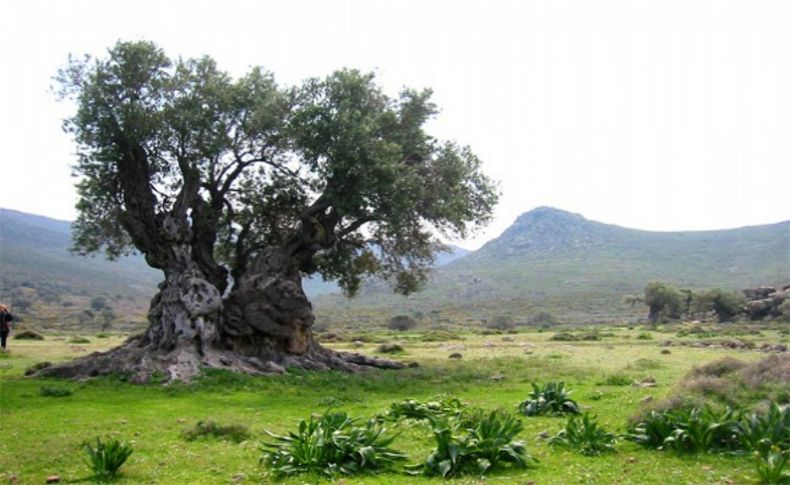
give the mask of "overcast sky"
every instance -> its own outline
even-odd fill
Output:
[[[70,53],[101,55],[118,40],[154,40],[172,57],[211,55],[222,68],[239,75],[255,64],[273,71],[281,84],[293,84],[344,66],[375,71],[381,84],[394,96],[402,86],[433,88],[442,113],[430,126],[436,136],[470,145],[484,162],[485,171],[500,182],[503,195],[493,223],[484,232],[459,244],[472,249],[502,232],[522,212],[544,204],[580,213],[591,219],[649,230],[713,229],[776,222],[790,217],[790,1],[635,1],[343,1],[56,1],[6,0],[0,3],[0,87],[1,207],[72,220],[76,198],[69,167],[73,160],[74,145],[59,127],[72,106],[56,102],[49,90],[52,77]]]

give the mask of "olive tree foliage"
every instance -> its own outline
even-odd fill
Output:
[[[480,171],[480,161],[469,148],[435,139],[425,132],[425,123],[437,113],[429,90],[405,89],[395,98],[383,93],[372,75],[346,69],[290,87],[279,86],[271,73],[257,66],[237,79],[220,70],[212,58],[172,59],[151,42],[118,42],[104,58],[72,59],[56,78],[61,96],[75,101],[76,113],[63,124],[78,144],[78,159],[73,168],[79,196],[74,248],[79,253],[105,252],[111,259],[138,249],[151,267],[173,270],[166,224],[173,218],[187,218],[192,257],[212,284],[225,291],[228,271],[236,278],[245,273],[256,256],[270,247],[285,248],[301,274],[319,274],[335,280],[352,295],[366,276],[377,274],[389,279],[398,293],[414,292],[425,279],[437,248],[436,236],[462,237],[489,220],[499,195],[495,184]]]
[[[652,321],[676,319],[681,317],[681,313],[685,306],[686,299],[681,291],[669,284],[657,281],[647,283],[644,289],[643,301],[649,308],[648,318]]]
[[[713,311],[720,322],[728,322],[738,315],[743,312],[746,302],[744,296],[737,292],[724,290],[720,288],[711,288],[703,291],[695,296],[696,311],[703,312]]]

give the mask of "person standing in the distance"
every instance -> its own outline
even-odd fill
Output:
[[[13,319],[12,314],[8,310],[8,308],[4,305],[0,304],[0,347],[2,348],[2,352],[6,350],[6,345],[8,336],[10,333],[10,323]]]

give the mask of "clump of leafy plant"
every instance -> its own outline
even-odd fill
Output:
[[[516,438],[523,428],[522,423],[512,415],[503,411],[496,410],[488,413],[481,411],[469,415],[463,419],[430,418],[436,448],[430,453],[424,462],[412,468],[413,472],[433,476],[449,477],[469,474],[482,475],[506,463],[519,467],[527,467],[530,461],[537,461],[528,454],[524,443]]]
[[[697,408],[662,411],[652,411],[642,420],[629,428],[627,437],[638,444],[651,448],[674,450],[680,452],[697,452],[740,451],[753,449],[743,438],[744,423],[750,421],[729,408],[719,412],[707,406],[703,409]],[[759,441],[758,437],[754,436],[748,440]]]
[[[71,396],[72,392],[70,389],[58,387],[42,386],[39,390],[40,395],[46,397],[64,397]]]
[[[378,422],[372,420],[360,425],[356,419],[349,418],[345,412],[331,412],[319,417],[312,417],[307,421],[302,420],[296,432],[290,432],[286,435],[277,435],[267,432],[275,441],[268,443],[263,443],[261,449],[263,453],[261,461],[278,476],[287,476],[312,472],[335,478],[338,474],[351,475],[364,471],[380,471],[388,469],[398,462],[405,459],[405,455],[389,447],[395,437],[385,436],[386,429]]]
[[[420,420],[439,417],[449,417],[458,416],[462,413],[466,406],[457,398],[453,397],[445,397],[423,403],[413,399],[408,399],[398,402],[394,402],[390,404],[390,408],[383,418],[391,420],[410,419]]]
[[[182,431],[182,437],[189,442],[201,438],[209,437],[217,439],[221,439],[239,443],[250,438],[250,432],[246,426],[235,424],[223,425],[210,420],[208,421],[198,421],[194,427]]]
[[[565,388],[564,382],[559,382],[551,381],[542,386],[532,383],[533,390],[530,394],[528,399],[519,404],[519,410],[524,414],[528,416],[550,415],[573,414],[580,414],[581,411],[577,402],[570,398],[571,391]]]
[[[626,386],[631,385],[634,379],[625,374],[619,373],[611,374],[606,376],[604,380],[598,383],[599,385],[620,386]]]
[[[603,429],[598,423],[595,416],[591,417],[587,412],[580,416],[571,416],[568,420],[565,427],[549,440],[549,444],[573,449],[587,456],[593,456],[598,455],[604,452],[614,451],[614,445],[616,441],[616,435]]]
[[[39,333],[32,330],[22,330],[24,331],[17,332],[14,336],[15,339],[20,340],[44,340],[44,336]]]
[[[86,344],[91,342],[90,340],[84,337],[73,337],[75,338],[71,338],[68,342],[74,344]]]
[[[759,483],[772,484],[781,484],[785,485],[790,484],[790,470],[788,470],[788,461],[790,461],[790,451],[780,449],[776,447],[764,453],[755,453],[756,463],[756,467]]]
[[[682,408],[664,411],[652,411],[629,428],[627,437],[637,443],[647,447],[661,449],[670,449],[683,452],[707,452],[726,451],[739,453],[753,451],[765,454],[773,449],[790,450],[790,410],[773,402],[767,413],[740,413],[728,408],[722,411],[716,411],[712,408]]]
[[[549,340],[556,341],[577,341],[576,337],[572,334],[567,332],[560,332],[550,337]]]
[[[715,411],[709,407],[702,410],[694,408],[677,423],[671,435],[664,440],[664,447],[681,452],[708,452],[738,449],[737,440],[738,425],[736,413],[730,409],[720,412]]]
[[[676,421],[680,419],[677,415],[679,411],[664,411],[652,410],[639,421],[629,426],[626,438],[636,443],[648,448],[663,449],[665,440],[670,437],[675,428]]]
[[[383,353],[403,353],[405,350],[401,345],[397,344],[393,344],[383,343],[376,348],[376,352]]]
[[[761,453],[766,453],[772,449],[777,447],[784,450],[790,450],[790,407],[781,407],[775,402],[770,405],[768,412],[764,414],[752,413],[746,415],[739,421],[737,435],[744,450],[756,450]]]
[[[93,472],[96,479],[103,480],[114,479],[118,474],[119,470],[133,452],[132,448],[129,444],[114,440],[104,442],[97,438],[95,447],[87,442],[83,445],[88,456],[87,463]]]

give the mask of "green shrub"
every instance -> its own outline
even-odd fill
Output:
[[[24,330],[26,331],[21,331],[15,334],[14,338],[18,340],[44,340],[44,336],[34,331],[30,330]]]
[[[720,322],[726,322],[731,320],[737,315],[743,311],[746,301],[743,295],[737,292],[724,290],[720,288],[714,288],[703,291],[696,298],[696,311],[701,312],[713,311],[717,316]]]
[[[390,319],[386,327],[391,330],[401,331],[405,331],[413,329],[417,326],[417,322],[411,317],[407,315],[396,315]]]
[[[532,384],[533,390],[528,399],[520,403],[519,408],[522,413],[528,416],[569,414],[580,414],[579,404],[569,397],[572,391],[566,389],[564,383],[551,381],[547,383],[542,387],[534,383]]]
[[[634,380],[630,377],[624,374],[619,373],[607,375],[604,380],[598,383],[598,385],[621,386],[626,386],[631,385]]]
[[[246,426],[236,424],[226,425],[222,425],[210,420],[208,421],[198,421],[194,427],[181,431],[182,438],[188,441],[193,441],[197,439],[207,437],[231,441],[239,443],[250,438],[250,432]]]
[[[479,412],[461,421],[442,418],[431,419],[432,430],[436,446],[423,463],[411,468],[416,472],[431,476],[450,477],[468,474],[482,475],[506,463],[510,463],[518,467],[527,467],[529,462],[535,460],[527,452],[524,443],[515,439],[523,428],[522,423],[508,413],[499,410],[488,413]]]
[[[671,435],[675,428],[675,413],[668,411],[665,412],[653,410],[648,413],[642,420],[630,426],[626,434],[626,438],[647,448],[662,449],[664,445],[664,441]]]
[[[44,386],[39,389],[39,395],[46,397],[65,397],[70,396],[73,394],[71,390],[66,388]]]
[[[653,339],[652,334],[651,334],[647,332],[643,332],[643,333],[638,334],[636,338],[638,340],[651,340]]]
[[[596,332],[585,332],[587,333],[583,333],[577,337],[577,340],[586,341],[597,341],[601,339],[600,333]]]
[[[739,422],[738,436],[742,447],[746,450],[751,450],[766,453],[775,447],[785,450],[790,449],[790,407],[781,407],[775,402],[770,405],[768,412],[764,414],[752,413],[745,415]]]
[[[670,411],[651,411],[644,420],[632,426],[627,433],[627,437],[637,443],[650,448],[669,449],[681,452],[708,452],[734,450],[741,449],[739,438],[739,416],[732,410],[728,408],[724,411],[718,412],[709,407],[704,409],[695,408]]]
[[[670,437],[666,438],[663,444],[666,448],[681,452],[707,452],[731,450],[737,447],[737,418],[734,412],[728,409],[721,413],[716,412],[709,408],[702,410],[696,409],[692,410],[685,420],[678,422]]]
[[[419,340],[423,342],[433,342],[453,340],[463,340],[463,337],[462,337],[456,333],[446,330],[437,330],[439,329],[426,332],[419,335]]]
[[[82,337],[75,337],[71,339],[67,342],[74,344],[85,344],[90,343],[90,340],[86,338]]]
[[[616,440],[616,435],[606,431],[598,425],[596,417],[591,417],[587,412],[580,416],[571,416],[566,424],[565,428],[558,432],[554,437],[550,438],[549,443],[555,446],[567,447],[576,450],[582,454],[588,456],[598,455],[604,452],[614,451],[614,444]]]
[[[556,324],[557,320],[552,314],[546,311],[539,311],[534,314],[529,316],[527,322],[531,325],[544,325],[548,326]]]
[[[409,418],[418,420],[441,417],[458,417],[463,411],[465,406],[459,399],[452,397],[447,397],[423,403],[413,399],[407,399],[403,401],[390,403],[390,408],[384,417],[391,420],[397,420]]]
[[[497,316],[490,320],[486,320],[483,325],[488,329],[497,330],[510,330],[515,328],[515,323],[510,316],[501,315]]]
[[[311,417],[309,421],[301,421],[297,431],[281,436],[266,432],[275,440],[270,443],[262,443],[261,450],[263,454],[261,462],[271,469],[276,476],[289,476],[304,473],[313,472],[333,478],[340,474],[350,475],[365,471],[379,471],[389,469],[397,462],[405,459],[405,455],[389,447],[394,438],[385,436],[385,429],[381,424],[371,420],[362,425],[357,425],[357,420],[349,418],[345,412],[326,413],[319,418]]]
[[[126,461],[133,451],[130,445],[121,442],[117,440],[111,440],[107,442],[103,442],[97,437],[95,449],[91,444],[87,442],[83,445],[88,456],[87,463],[94,473],[95,478],[102,480],[115,478],[118,474],[119,469]]]
[[[756,467],[759,483],[770,484],[780,484],[785,485],[790,484],[790,472],[787,465],[790,458],[790,452],[787,450],[772,449],[766,453],[756,453]]]
[[[549,340],[556,341],[575,341],[576,337],[572,334],[567,332],[561,332],[556,334],[555,334],[549,338]]]
[[[404,349],[401,345],[397,344],[388,344],[384,343],[379,345],[376,349],[376,352],[383,353],[403,353]]]

